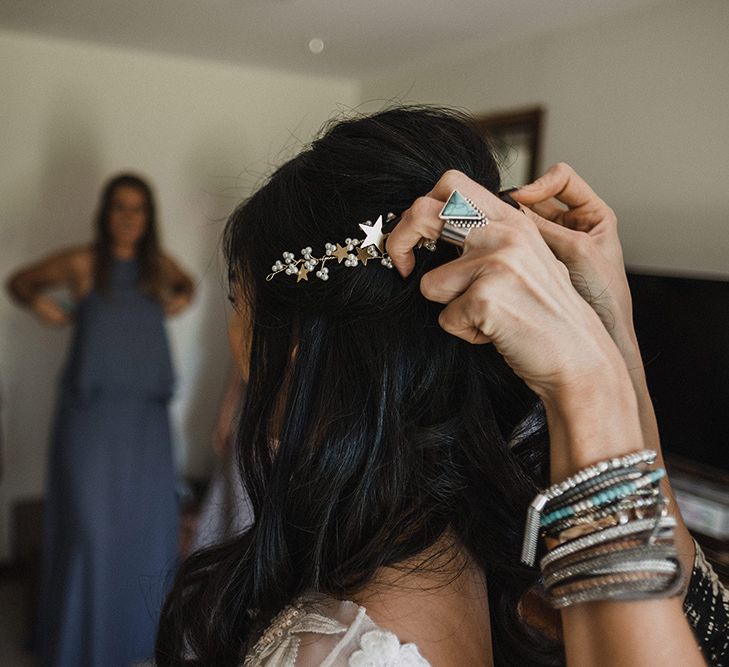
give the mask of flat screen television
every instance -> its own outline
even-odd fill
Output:
[[[647,274],[629,270],[628,277],[633,298],[635,325],[643,356],[649,388],[654,403],[664,451],[681,457],[691,462],[729,472],[729,281]]]

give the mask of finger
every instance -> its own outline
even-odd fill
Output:
[[[421,293],[430,301],[445,304],[449,303],[464,293],[473,282],[483,274],[484,267],[483,262],[474,262],[469,256],[463,256],[445,264],[441,265],[423,275],[420,284]]]
[[[436,239],[440,237],[444,223],[438,216],[444,204],[455,189],[473,201],[490,221],[502,220],[517,215],[514,209],[485,188],[462,173],[455,170],[445,172],[428,195],[419,198],[403,215],[401,220],[390,235],[386,243],[386,249],[399,273],[404,277],[410,274],[415,264],[413,249],[422,238],[431,238]]]
[[[467,292],[454,300],[441,311],[438,320],[441,327],[448,333],[473,344],[482,344],[491,342],[491,338],[484,333],[476,321],[474,315],[478,310],[478,304],[474,303],[474,297]]]
[[[575,171],[572,167],[565,163],[557,163],[548,169],[546,173],[535,181],[520,188],[510,194],[518,202],[529,206],[547,200],[552,196],[572,209],[584,206],[606,205],[591,188]]]
[[[543,218],[559,224],[564,224],[564,218],[565,214],[568,210],[551,197],[550,199],[545,201],[536,203],[529,206],[529,208]]]
[[[590,232],[596,225],[609,219],[614,219],[614,215],[608,215],[609,210],[607,206],[587,209],[586,207],[571,209],[565,208],[553,199],[543,202],[539,202],[528,207],[542,217],[572,230],[583,232]]]
[[[580,233],[588,232],[601,222],[605,223],[608,218],[607,211],[607,207],[603,210],[596,209],[589,211],[582,209],[576,209],[572,210],[565,208],[554,199],[547,199],[549,200],[530,205],[529,209],[544,219],[549,220],[557,224]],[[614,216],[609,216],[610,219],[614,219]]]
[[[443,206],[443,202],[429,196],[425,196],[417,199],[410,208],[403,213],[401,219],[389,235],[386,241],[386,250],[392,260],[393,264],[402,277],[406,277],[411,273],[415,265],[415,259],[413,251],[422,238],[438,239],[440,236],[444,222],[437,216]]]
[[[533,210],[528,208],[524,210],[528,218],[533,221],[545,242],[556,257],[558,259],[569,267],[577,257],[580,248],[584,248],[585,244],[590,243],[590,238],[582,232],[572,230],[557,223],[540,216]]]

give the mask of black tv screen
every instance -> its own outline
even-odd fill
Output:
[[[632,294],[636,329],[643,356],[649,387],[655,408],[664,450],[694,462],[729,472],[729,281],[651,275],[629,271],[628,276]]]

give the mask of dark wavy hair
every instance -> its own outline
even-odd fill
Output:
[[[95,285],[101,293],[108,293],[113,257],[113,241],[109,227],[110,212],[115,191],[120,187],[130,187],[139,191],[145,199],[146,229],[136,248],[139,265],[139,288],[154,299],[160,299],[162,289],[161,276],[161,252],[158,238],[156,205],[151,186],[141,177],[131,173],[122,173],[109,180],[103,188],[95,220],[96,237],[94,244],[95,255],[94,276]]]
[[[376,263],[349,269],[332,263],[328,282],[310,276],[307,283],[282,273],[267,281],[273,262],[285,252],[310,246],[323,253],[324,244],[360,235],[358,223],[391,211],[400,212],[430,190],[445,170],[458,169],[494,192],[499,189],[499,172],[489,146],[464,114],[430,107],[401,107],[332,124],[307,149],[275,171],[268,181],[231,215],[224,238],[234,292],[242,289],[253,321],[249,384],[237,440],[240,469],[257,518],[250,531],[220,546],[192,555],[181,567],[162,613],[156,651],[158,665],[235,665],[274,615],[301,593],[315,591],[346,600],[373,579],[379,568],[412,559],[454,535],[486,573],[494,655],[497,665],[562,665],[562,647],[525,623],[518,610],[521,597],[537,582],[538,570],[519,564],[526,506],[548,477],[546,431],[536,395],[517,377],[491,345],[473,345],[445,333],[436,322],[442,306],[425,300],[418,288],[423,273],[457,256],[454,248],[442,242],[436,252],[418,251],[415,271],[406,279]],[[537,428],[523,426],[537,414]]]

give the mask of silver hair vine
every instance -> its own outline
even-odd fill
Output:
[[[388,213],[385,221],[381,214],[374,223],[370,221],[358,224],[365,235],[364,239],[346,238],[344,244],[327,242],[324,249],[324,255],[320,257],[314,255],[311,246],[301,249],[301,257],[297,258],[292,252],[286,251],[282,252],[282,260],[278,260],[274,263],[266,280],[271,281],[276,274],[283,273],[292,276],[297,275],[297,283],[303,280],[308,281],[311,272],[322,281],[329,280],[329,268],[326,264],[335,260],[349,269],[362,265],[366,267],[369,261],[378,260],[381,265],[389,269],[393,268],[392,261],[385,249],[385,242],[390,233],[383,232],[383,224],[391,224],[397,221],[394,213]],[[425,238],[419,245],[435,251],[435,242]]]

